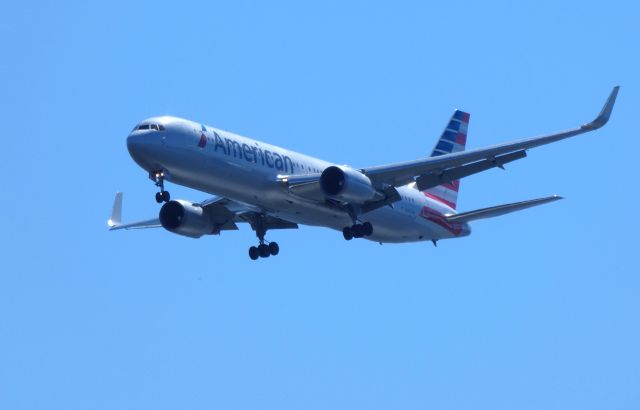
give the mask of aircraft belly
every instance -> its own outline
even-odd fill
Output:
[[[415,216],[389,207],[385,207],[363,216],[363,221],[371,222],[374,227],[373,235],[366,238],[373,241],[393,243],[412,242],[430,239],[430,235],[422,229],[415,221]]]

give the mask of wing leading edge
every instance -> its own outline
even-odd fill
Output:
[[[492,161],[504,155],[526,150],[599,129],[608,122],[620,87],[616,85],[611,92],[599,115],[592,121],[576,128],[551,134],[529,138],[517,141],[494,145],[489,147],[476,149],[433,157],[399,163],[371,167],[362,169],[363,173],[369,177],[376,186],[385,185],[400,186],[408,183],[417,178],[423,178],[427,180],[433,176],[441,176],[447,172],[454,174],[461,171],[457,169],[479,161]],[[487,166],[479,166],[483,170],[491,168]],[[462,172],[464,177],[471,174]]]

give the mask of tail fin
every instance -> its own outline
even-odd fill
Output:
[[[431,154],[432,157],[442,155],[463,151],[465,150],[468,126],[470,118],[470,114],[459,110],[455,110],[448,124],[437,143]],[[460,184],[460,180],[456,179],[448,183],[437,186],[423,191],[425,195],[446,205],[455,210],[457,206],[457,201]]]

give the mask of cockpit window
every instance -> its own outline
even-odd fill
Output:
[[[161,124],[154,123],[152,124],[143,124],[137,125],[134,129],[134,131],[139,130],[148,130],[165,131],[165,126]]]

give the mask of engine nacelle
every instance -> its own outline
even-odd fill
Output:
[[[173,200],[164,204],[161,209],[159,215],[159,220],[164,228],[173,233],[194,238],[198,238],[206,234],[210,234],[214,231],[214,226],[208,216],[204,213],[202,208],[198,207],[187,201],[181,200]]]
[[[325,195],[331,198],[346,202],[355,203],[363,203],[374,198],[377,193],[372,184],[371,180],[363,174],[351,168],[346,167],[330,166],[323,171],[320,178],[321,189]]]

